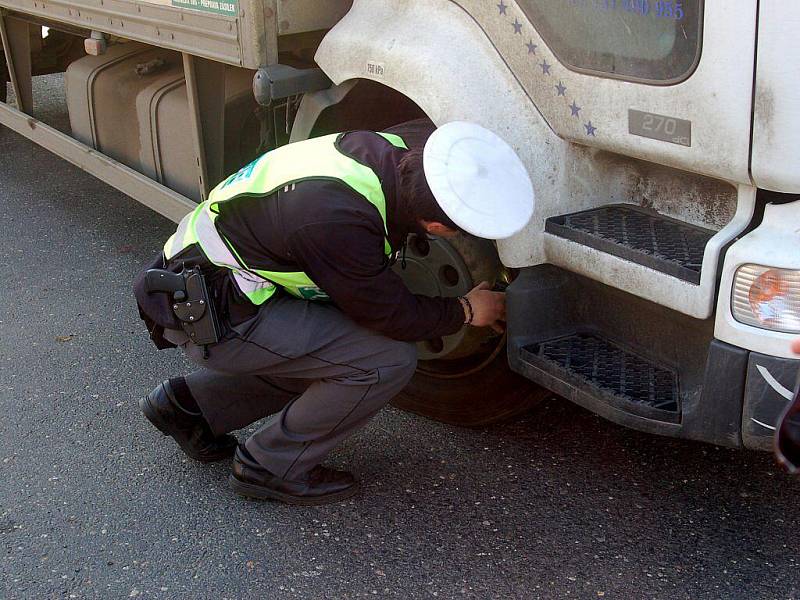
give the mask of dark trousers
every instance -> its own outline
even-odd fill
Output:
[[[208,348],[208,358],[204,360],[202,349],[190,343],[182,345],[187,356],[202,368],[186,377],[186,381],[211,429],[218,435],[242,428],[268,415],[274,415],[245,442],[246,447],[259,463],[276,475],[290,479],[320,463],[337,444],[363,426],[407,384],[416,369],[416,349],[413,344],[390,339],[359,326],[333,306],[280,295],[267,302],[254,318],[234,328],[224,339]]]

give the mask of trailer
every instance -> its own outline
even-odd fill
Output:
[[[799,364],[789,345],[800,332],[800,79],[799,5],[789,0],[727,3],[710,0],[367,0],[317,2],[296,0],[0,0],[0,27],[8,77],[18,97],[16,108],[0,103],[0,121],[175,221],[183,217],[230,170],[244,165],[248,157],[281,144],[339,130],[401,128],[412,143],[422,143],[432,127],[456,120],[473,121],[495,132],[515,148],[529,171],[537,197],[533,218],[519,234],[493,244],[463,235],[455,240],[411,239],[404,277],[412,291],[432,295],[458,296],[483,279],[508,288],[508,330],[504,336],[473,329],[419,344],[420,371],[398,402],[403,407],[452,424],[480,425],[518,414],[550,394],[565,398],[612,421],[642,431],[736,447],[768,449],[778,416],[788,403]],[[71,136],[33,118],[31,73],[66,70]],[[54,60],[36,34],[43,25],[73,43]],[[75,44],[91,55],[75,54]]]

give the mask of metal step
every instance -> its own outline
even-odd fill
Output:
[[[570,335],[532,344],[520,348],[520,356],[525,363],[568,384],[580,393],[602,398],[608,403],[621,410],[657,420],[676,422],[680,421],[680,402],[677,372],[663,365],[656,364],[593,333],[577,333]]]
[[[716,232],[680,221],[634,205],[617,204],[575,213],[547,218],[545,230],[549,233],[668,274],[699,286],[702,262],[706,244]]]

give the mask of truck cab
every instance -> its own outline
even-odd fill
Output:
[[[794,142],[800,132],[800,117],[793,108],[800,95],[798,66],[784,59],[800,52],[791,24],[799,22],[800,10],[793,2],[726,5],[701,1],[603,0],[523,0],[381,3],[359,0],[321,43],[316,60],[338,87],[369,78],[411,98],[434,123],[470,119],[495,131],[512,144],[528,167],[536,194],[535,215],[522,233],[496,244],[502,265],[510,271],[507,359],[514,372],[617,423],[645,431],[732,446],[768,448],[776,420],[788,401],[798,365],[788,349],[792,336],[800,333],[800,154]],[[437,363],[460,354],[445,342],[428,358]],[[436,263],[428,271],[443,272]]]
[[[97,167],[94,173],[177,221],[222,177],[219,121],[212,117],[226,99],[212,82],[226,76],[222,69],[250,69],[262,121],[261,149],[284,142],[280,128],[292,142],[335,130],[400,128],[409,142],[421,144],[434,126],[457,120],[475,122],[497,133],[516,150],[531,176],[535,193],[534,216],[517,236],[494,243],[471,238],[411,240],[403,276],[413,291],[433,295],[460,295],[484,279],[508,291],[507,334],[471,330],[419,344],[420,372],[398,403],[405,408],[451,423],[480,425],[521,412],[554,393],[614,422],[643,431],[736,447],[769,448],[777,418],[788,402],[798,366],[790,351],[790,340],[800,334],[800,117],[800,66],[791,57],[800,56],[800,6],[788,0],[736,4],[690,0],[403,0],[292,4],[285,0],[214,3],[179,0],[157,7],[164,26],[144,21],[123,2],[135,27],[96,12],[89,20],[65,3],[52,6],[25,0],[0,0],[7,10],[5,22],[44,22],[93,39],[123,39],[180,53],[188,92],[183,104],[191,136],[187,151],[198,167],[197,195],[191,198],[132,163],[129,180]],[[23,90],[30,71],[20,34],[1,27],[9,70]],[[48,140],[45,126],[30,132],[19,110],[0,105],[0,121],[67,156],[64,146]],[[87,137],[74,143],[98,151],[97,143]],[[135,2],[150,11],[155,2]]]

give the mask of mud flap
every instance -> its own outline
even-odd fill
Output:
[[[800,369],[798,373],[793,401],[789,405],[779,419],[775,436],[775,452],[778,462],[791,474],[800,474]]]
[[[749,358],[742,421],[742,434],[744,445],[752,449],[769,450],[773,449],[773,440],[779,420],[794,396],[793,389],[800,364],[800,360],[780,358],[752,352]]]

